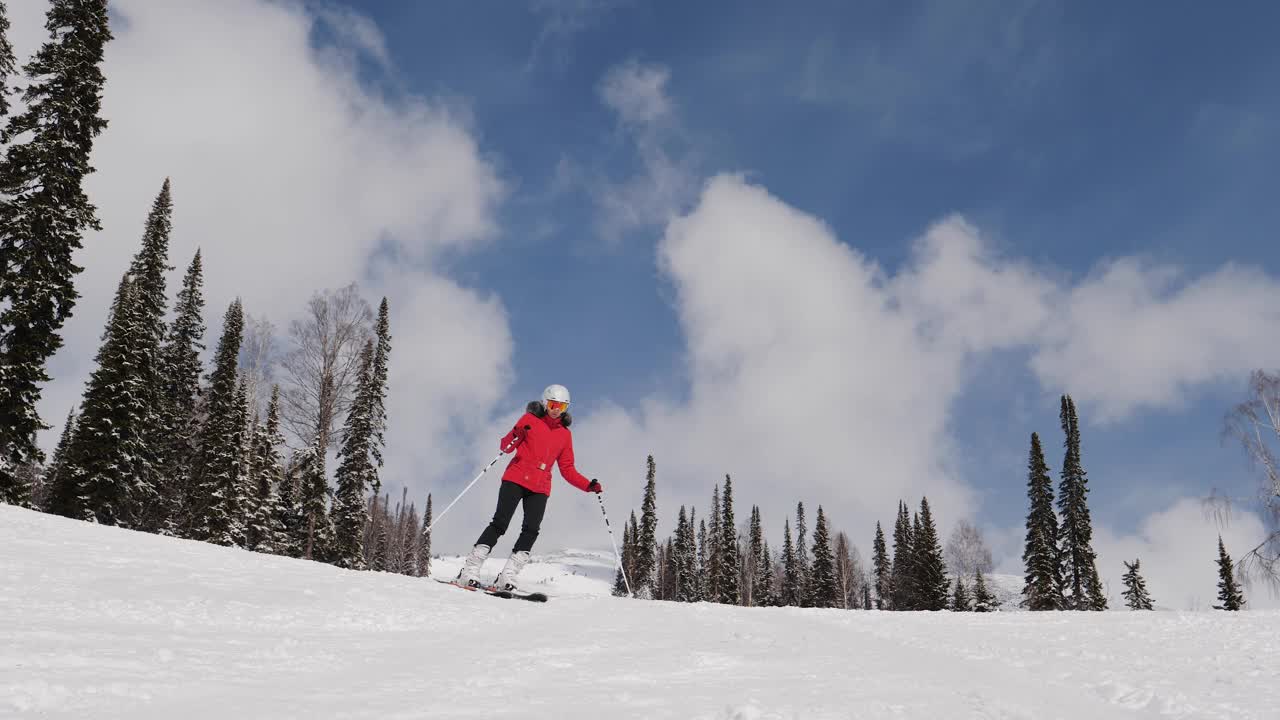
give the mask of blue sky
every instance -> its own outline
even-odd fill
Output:
[[[819,505],[867,551],[875,520],[891,522],[897,501],[928,493],[946,526],[968,514],[984,526],[999,558],[1016,564],[1024,515],[1027,438],[1038,430],[1055,469],[1062,459],[1057,397],[1068,391],[1079,404],[1103,576],[1118,579],[1122,560],[1141,555],[1155,589],[1193,607],[1211,593],[1217,527],[1205,523],[1196,501],[1215,487],[1246,497],[1258,484],[1236,449],[1219,441],[1223,413],[1242,397],[1247,372],[1280,358],[1280,209],[1271,199],[1280,176],[1280,55],[1271,36],[1280,12],[1268,3],[1130,5],[1040,2],[916,3],[662,3],[536,0],[528,3],[271,3],[264,0],[117,0],[106,66],[108,130],[97,143],[89,186],[105,228],[82,252],[81,300],[40,412],[61,419],[89,376],[108,298],[135,247],[144,212],[166,176],[174,185],[173,285],[197,246],[204,251],[210,346],[232,297],[277,329],[278,351],[311,292],[359,280],[371,302],[390,297],[395,338],[386,486],[451,499],[487,460],[517,411],[552,381],[574,392],[579,466],[603,480],[615,514],[639,505],[646,453],[658,459],[661,505],[672,519],[680,502],[707,505],[712,483],[732,472],[741,504],[760,504],[775,536],[796,499]],[[606,547],[596,504],[558,483],[542,543]],[[491,512],[494,488],[484,484],[458,504],[436,538],[442,550],[465,548]],[[14,44],[22,58],[39,42],[40,3],[12,6]],[[1257,517],[1245,515],[1224,533],[1240,548],[1262,532]]]
[[[1107,257],[1138,255],[1197,272],[1234,260],[1280,273],[1280,205],[1272,200],[1280,173],[1277,74],[1280,63],[1270,32],[1280,12],[1268,4],[1237,5],[1227,12],[1188,2],[1151,8],[1079,3],[884,3],[726,4],[562,3],[520,10],[494,4],[460,8],[373,2],[356,5],[380,24],[407,87],[465,97],[479,133],[519,184],[504,214],[504,243],[458,262],[457,273],[510,298],[518,390],[532,396],[546,377],[570,378],[585,408],[604,395],[619,403],[638,402],[655,382],[681,387],[679,327],[652,269],[658,225],[637,229],[618,242],[592,232],[596,209],[582,187],[555,190],[562,162],[614,180],[636,173],[638,163],[597,91],[605,70],[632,60],[669,67],[668,94],[679,110],[680,127],[665,143],[696,172],[746,171],[782,200],[829,223],[837,235],[891,270],[905,261],[910,241],[940,216],[959,211],[997,237],[1004,251],[1079,279]],[[1123,528],[1149,498],[1200,492],[1217,483],[1245,493],[1254,487],[1233,449],[1218,440],[1222,414],[1244,388],[1237,378],[1196,388],[1183,408],[1143,412],[1118,423],[1084,429],[1085,457],[1094,474],[1095,512]],[[1056,467],[1061,455],[1056,400],[1011,359],[987,361],[955,410],[967,475],[984,491],[983,513],[992,521],[1012,522],[1025,511],[1023,497],[1009,488],[1023,478],[1028,432],[1041,432]]]

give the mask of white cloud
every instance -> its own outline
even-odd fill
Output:
[[[1273,363],[1280,354],[1280,282],[1254,269],[1229,264],[1210,274],[1177,285],[1180,273],[1174,268],[1148,265],[1130,257],[1109,263],[1082,283],[1061,293],[1060,304],[1031,364],[1045,387],[1060,388],[1093,407],[1096,418],[1120,419],[1141,408],[1176,408],[1195,386],[1221,379],[1242,377],[1252,370]]]
[[[639,228],[662,225],[671,219],[692,200],[697,190],[698,177],[694,169],[696,161],[691,152],[675,157],[671,148],[681,140],[682,130],[675,106],[668,93],[669,69],[661,65],[645,64],[632,60],[609,69],[597,89],[602,101],[617,114],[620,130],[633,146],[641,167],[639,172],[620,182],[602,179],[592,183],[589,190],[600,210],[596,229],[607,239],[613,240]]]
[[[496,207],[504,187],[464,120],[436,102],[416,97],[388,97],[362,84],[354,63],[364,56],[388,64],[384,42],[372,22],[348,9],[327,4],[318,15],[301,4],[244,0],[152,2],[148,0],[117,0],[112,3],[114,40],[107,47],[103,114],[111,123],[96,144],[86,191],[99,208],[104,231],[88,239],[77,259],[86,269],[76,283],[83,296],[63,333],[68,343],[51,364],[56,380],[46,389],[41,414],[57,423],[78,399],[92,366],[110,293],[137,247],[146,213],[165,176],[172,178],[174,201],[171,296],[197,246],[203,249],[209,347],[216,343],[226,305],[239,294],[248,311],[285,329],[313,291],[360,281],[371,304],[389,294],[394,328],[393,381],[402,392],[392,400],[393,432],[386,482],[412,481],[415,491],[440,478],[465,455],[451,438],[453,427],[482,423],[508,378],[512,344],[501,302],[442,278],[434,268],[441,252],[474,249],[494,235]],[[43,2],[14,5],[13,34],[20,53],[29,54],[42,39]],[[327,21],[350,32],[317,32]]]

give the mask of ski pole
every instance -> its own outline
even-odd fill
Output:
[[[596,493],[602,512],[607,529],[609,533],[619,568],[621,572],[628,595],[628,597],[634,597],[632,593],[623,563],[609,522],[603,501],[602,493]]]
[[[498,462],[502,455],[511,451],[518,442],[518,438],[513,438],[512,442],[508,447],[504,449],[486,466],[480,472],[462,492],[447,506],[436,517],[426,529],[424,532],[429,532],[458,500],[483,476],[485,472]],[[529,426],[524,426],[526,431],[530,429]]]

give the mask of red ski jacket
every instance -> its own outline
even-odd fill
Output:
[[[500,449],[506,452],[513,440],[518,439],[514,457],[503,474],[502,480],[516,483],[536,493],[551,495],[551,466],[558,463],[560,473],[567,482],[586,492],[591,481],[575,468],[571,433],[569,429],[572,419],[566,411],[558,420],[542,411],[540,404],[534,401],[513,428],[500,442]]]

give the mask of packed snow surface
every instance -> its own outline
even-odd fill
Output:
[[[338,569],[324,565],[102,527],[0,505],[0,718],[304,718],[506,718],[1087,718],[1280,718],[1280,611],[954,614],[730,607],[641,601],[610,597],[611,555],[573,552],[537,557],[527,570],[528,586],[554,596],[545,604],[500,599],[419,578]],[[459,560],[444,559],[432,571],[439,577],[453,574]],[[484,570],[496,575],[503,557],[497,557]]]

